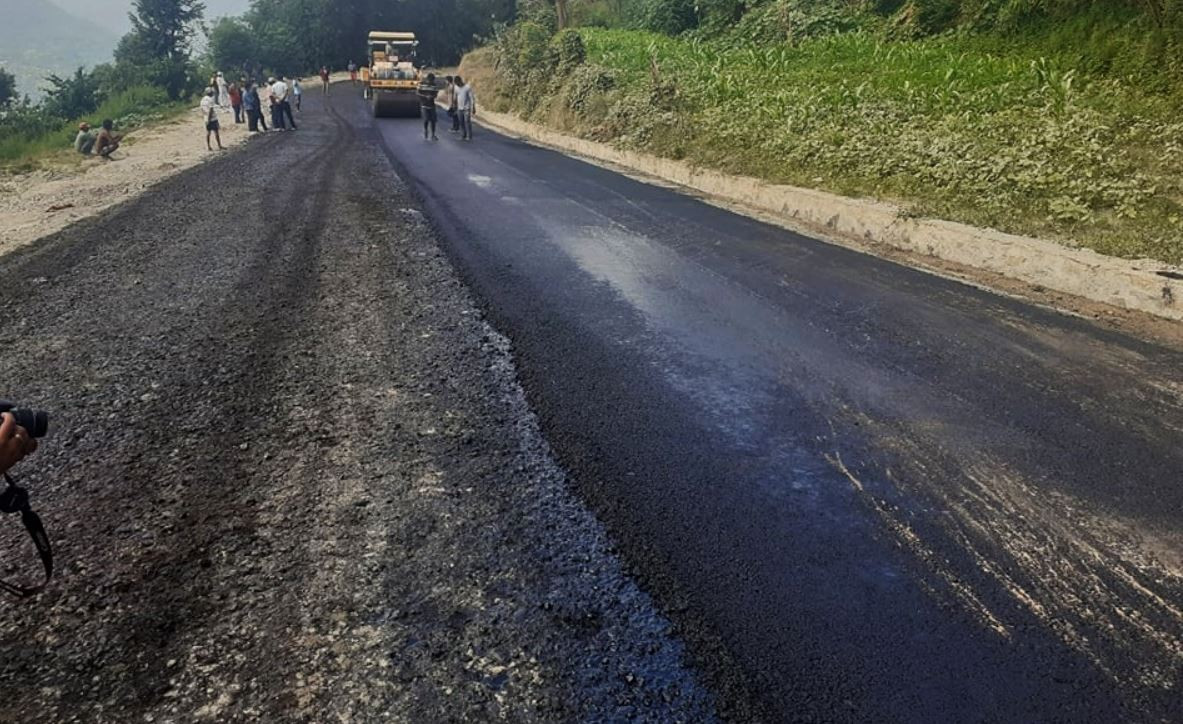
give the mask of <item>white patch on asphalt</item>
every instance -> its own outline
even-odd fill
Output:
[[[490,188],[492,185],[492,178],[488,176],[473,174],[467,174],[467,180],[481,188]]]

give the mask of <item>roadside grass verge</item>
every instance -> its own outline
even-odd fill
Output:
[[[756,44],[734,36],[720,39],[675,38],[638,31],[585,28],[576,30],[584,49],[580,63],[564,62],[558,35],[540,50],[531,50],[523,33],[466,56],[462,73],[481,79],[485,104],[579,135],[727,171],[849,195],[873,197],[902,204],[906,213],[937,217],[1085,246],[1106,254],[1183,263],[1183,86],[1153,65],[1159,50],[1133,20],[1098,16],[1010,35],[954,33],[914,41],[888,41],[880,34],[853,31],[791,43]]]
[[[188,109],[189,103],[170,101],[162,89],[146,86],[130,88],[109,97],[93,112],[82,117],[62,122],[38,123],[32,122],[21,128],[7,132],[0,139],[0,172],[17,173],[32,170],[49,160],[60,161],[84,158],[73,151],[73,142],[80,122],[86,119],[96,131],[104,118],[112,119],[117,132],[126,133],[141,127],[168,119]]]

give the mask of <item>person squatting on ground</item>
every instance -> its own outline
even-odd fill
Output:
[[[466,84],[460,76],[455,76],[456,89],[455,93],[457,109],[460,120],[462,140],[472,141],[472,119],[477,111],[475,94],[471,86]]]
[[[220,129],[219,122],[216,115],[218,107],[214,99],[216,91],[213,87],[207,88],[205,96],[201,99],[201,108],[205,122],[207,150],[213,150],[210,141],[211,132],[217,141],[218,149],[223,150],[223,146],[220,140]]]
[[[79,131],[75,138],[74,145],[75,150],[83,155],[90,155],[96,141],[95,135],[91,133],[89,123],[84,121],[79,124]]]
[[[234,115],[234,122],[238,124],[243,122],[242,103],[243,103],[242,94],[242,88],[236,83],[231,83],[228,87],[228,94],[230,102]]]
[[[437,120],[436,99],[438,92],[434,73],[428,73],[426,77],[419,85],[417,91],[420,103],[421,116],[423,120],[424,140],[438,140],[436,133]]]
[[[38,446],[37,440],[29,435],[27,430],[16,423],[14,416],[10,413],[1,413],[0,418],[0,475],[7,473],[10,468],[27,456],[35,452]]]
[[[113,134],[113,121],[110,119],[104,119],[101,124],[101,128],[96,139],[94,150],[95,154],[107,161],[111,160],[111,154],[118,149],[123,136],[120,134]]]

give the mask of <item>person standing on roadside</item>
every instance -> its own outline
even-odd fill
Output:
[[[257,133],[262,125],[261,131],[267,131],[267,127],[263,119],[261,109],[261,102],[256,84],[251,80],[246,86],[247,89],[243,97],[243,105],[246,112],[248,123],[248,130],[252,133]]]
[[[471,85],[465,83],[460,76],[455,76],[457,110],[459,115],[462,135],[462,140],[472,141],[472,119],[477,113],[476,97]]]
[[[218,71],[215,76],[216,80],[217,100],[218,105],[223,106],[229,104],[228,87],[227,82],[224,77],[222,72]]]
[[[418,86],[417,93],[420,103],[421,116],[423,121],[424,139],[428,141],[430,129],[430,140],[434,141],[438,140],[436,133],[437,119],[436,98],[439,92],[436,83],[436,78],[433,73],[429,73]]]
[[[460,120],[456,97],[456,92],[455,77],[451,76],[446,76],[447,86],[446,90],[448,98],[448,114],[451,120],[451,133],[458,133],[460,130]]]
[[[299,78],[292,78],[291,85],[296,111],[301,113],[302,88],[299,82]]]
[[[329,92],[330,78],[330,74],[327,66],[322,65],[319,74],[322,84],[322,91],[325,95]]]
[[[237,125],[243,122],[242,104],[243,100],[241,87],[236,83],[231,83],[228,87],[228,96],[234,115],[234,121]]]
[[[347,68],[350,76],[351,83],[356,87],[357,81],[357,65],[351,60],[348,64]]]
[[[279,131],[286,131],[284,121],[282,107],[282,100],[286,93],[286,85],[274,77],[270,77],[268,81],[268,91],[271,115],[272,129]]]
[[[206,89],[206,93],[201,102],[201,108],[205,122],[207,150],[213,150],[210,140],[211,132],[216,139],[219,150],[224,150],[220,140],[220,129],[219,122],[217,118],[217,105],[214,99],[216,90],[212,87]]]
[[[283,86],[283,94],[280,96],[281,100],[281,113],[286,117],[291,130],[297,130],[292,111],[292,99],[293,95],[292,84],[286,76],[279,81]]]

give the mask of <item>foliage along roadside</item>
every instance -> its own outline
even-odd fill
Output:
[[[196,0],[135,0],[131,17],[133,28],[117,45],[114,63],[100,65],[88,70],[81,68],[67,77],[49,76],[47,96],[39,103],[13,97],[11,93],[0,93],[0,164],[9,170],[23,170],[33,167],[39,159],[70,148],[79,120],[89,120],[95,127],[104,117],[113,120],[120,133],[161,118],[185,106],[187,100],[204,85],[203,78],[208,78],[193,58],[191,40],[202,18],[203,6]],[[0,68],[0,92],[7,88],[10,76]]]
[[[42,159],[58,156],[82,158],[73,150],[72,144],[80,122],[86,120],[96,129],[103,119],[112,119],[115,127],[121,134],[165,120],[188,109],[189,103],[169,100],[164,90],[153,86],[137,86],[117,93],[105,99],[94,111],[66,120],[31,117],[27,120],[31,132],[6,134],[0,141],[0,169],[11,172],[31,171]],[[11,126],[16,127],[19,121],[13,117]]]
[[[1183,120],[1179,113],[1183,92],[1166,71],[1146,70],[1143,28],[1126,16],[1094,14],[1082,20],[1026,28],[1023,34],[949,33],[917,39],[897,39],[859,29],[792,41],[754,42],[738,33],[709,39],[692,33],[676,37],[640,31],[581,27],[552,35],[544,24],[528,21],[506,30],[492,47],[466,57],[463,73],[477,73],[495,87],[483,89],[486,104],[578,135],[772,181],[897,201],[910,212],[1084,245],[1106,254],[1183,262]]]

